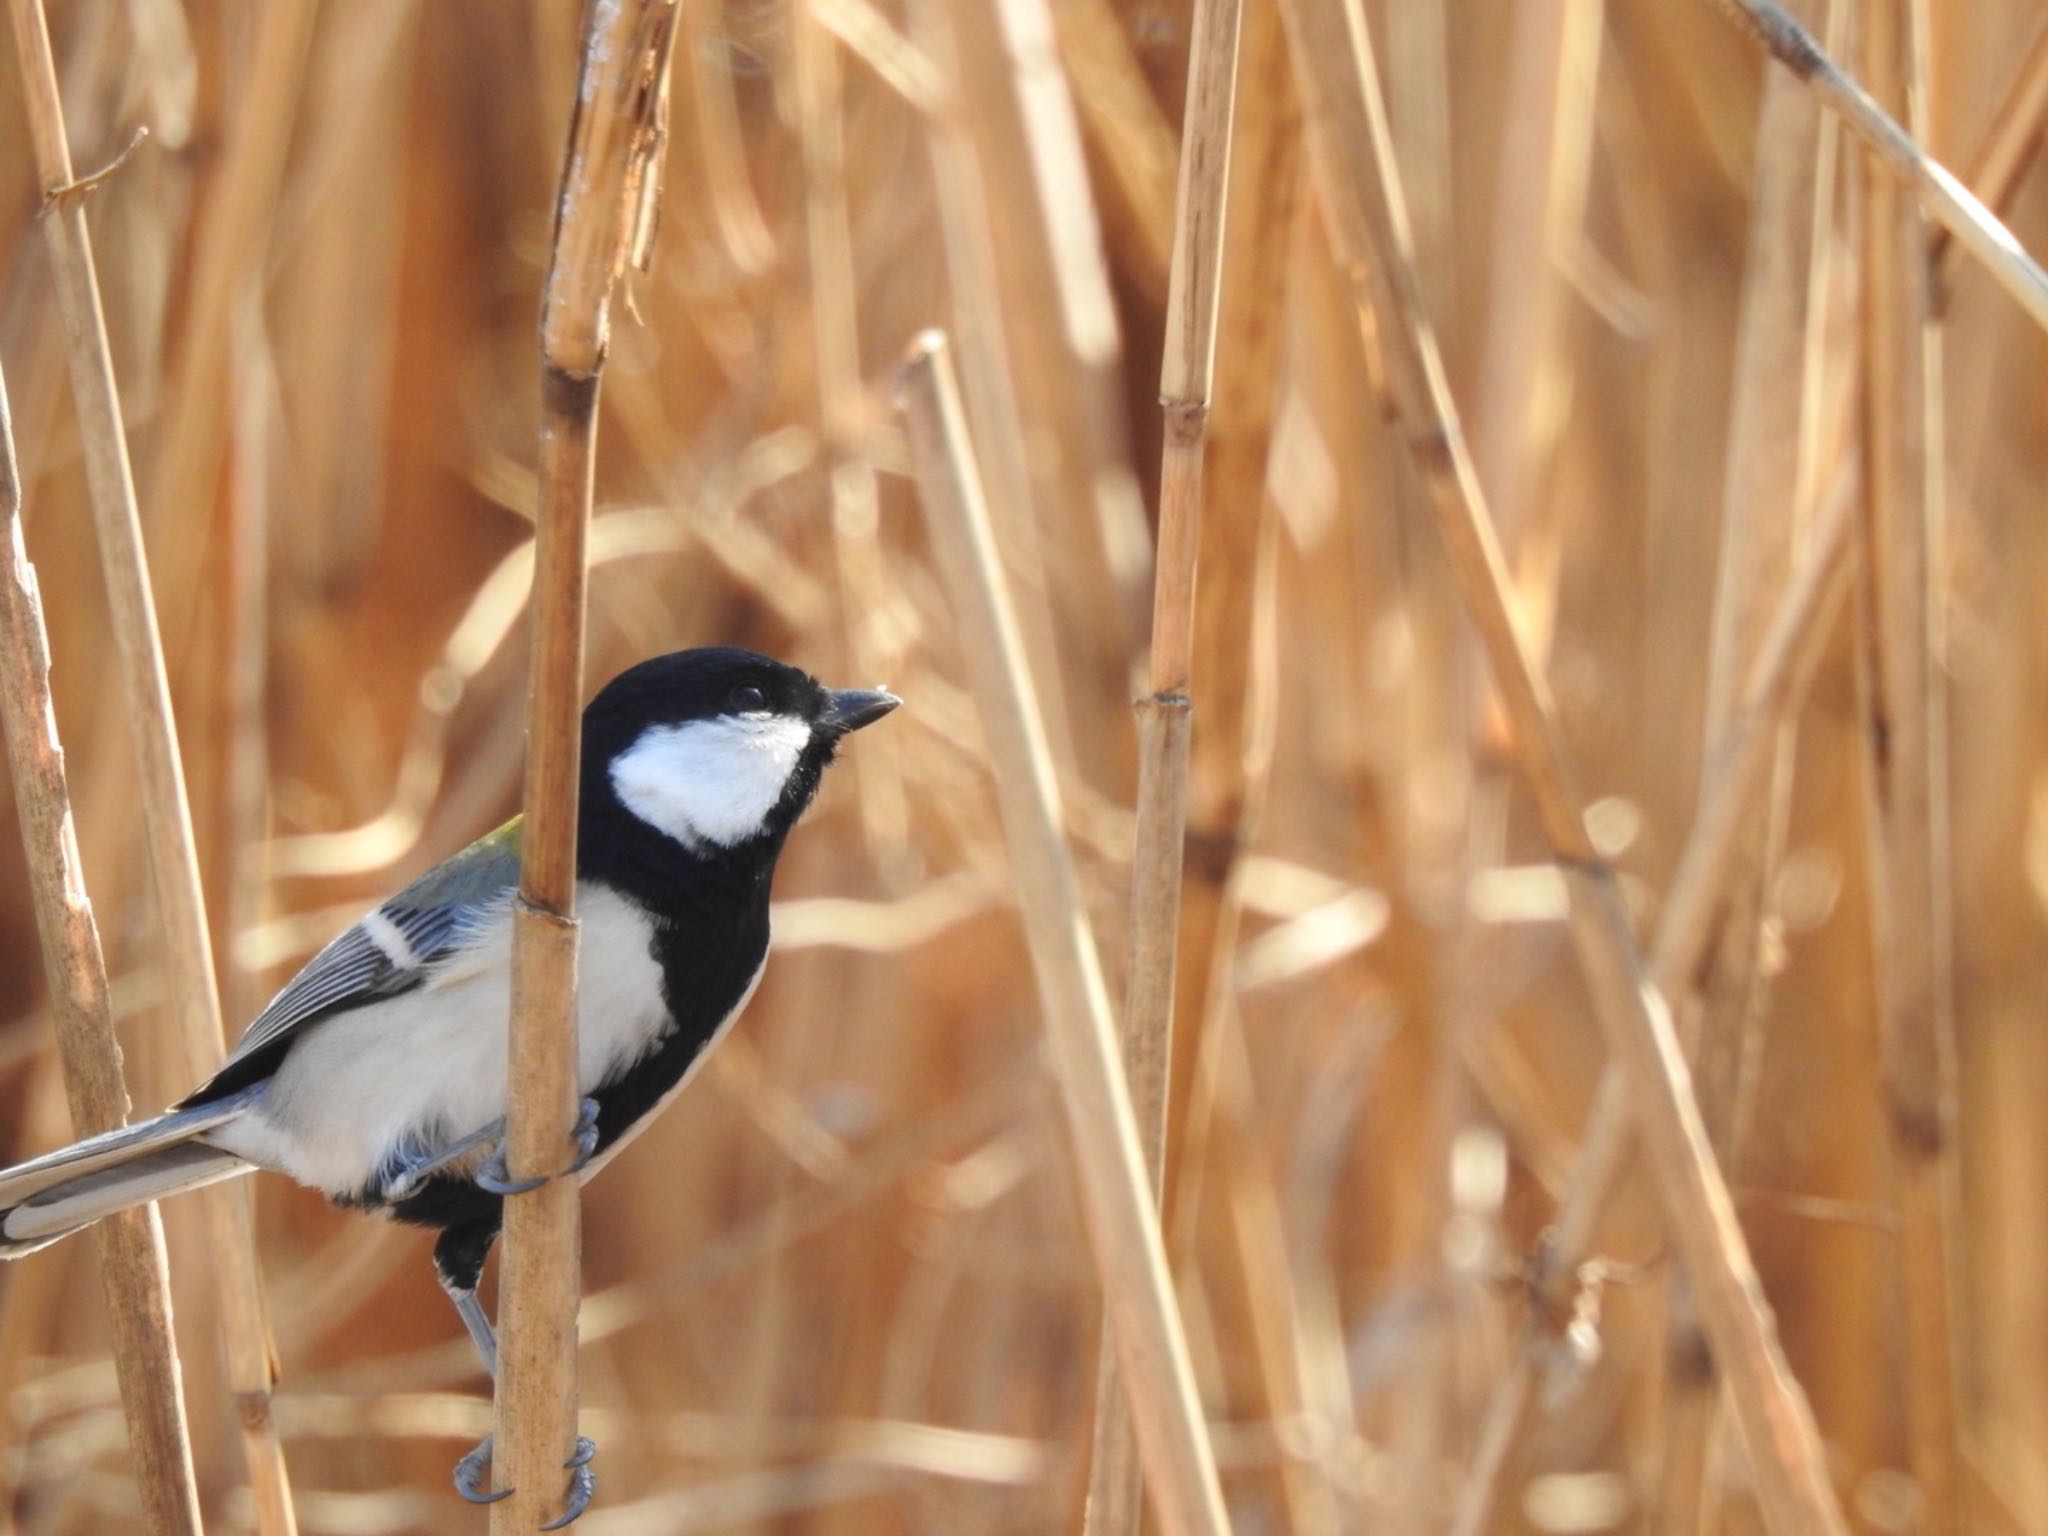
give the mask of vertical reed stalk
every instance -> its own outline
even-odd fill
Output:
[[[1300,199],[1300,126],[1283,31],[1275,10],[1257,6],[1242,22],[1240,90],[1233,119],[1231,213],[1227,220],[1224,268],[1234,276],[1221,295],[1217,347],[1231,364],[1215,380],[1204,475],[1204,499],[1233,510],[1230,516],[1203,519],[1200,564],[1206,575],[1196,591],[1194,672],[1204,678],[1204,731],[1191,741],[1188,841],[1205,852],[1184,874],[1175,1011],[1182,1042],[1172,1055],[1173,1083],[1168,1096],[1167,1157],[1179,1183],[1167,1220],[1169,1244],[1177,1254],[1190,1233],[1205,1161],[1207,1106],[1194,1084],[1215,1077],[1203,1068],[1212,1028],[1234,977],[1239,908],[1232,878],[1265,776],[1254,768],[1270,759],[1270,745],[1251,725],[1260,688],[1251,666],[1258,605],[1278,542],[1264,533],[1274,512],[1268,481],[1287,306],[1274,300],[1285,291]]]
[[[64,762],[50,688],[48,647],[36,577],[23,541],[20,485],[4,378],[0,380],[0,649],[0,704],[56,1035],[74,1131],[83,1137],[123,1125],[128,1107],[97,927],[79,864]],[[167,1260],[157,1208],[152,1204],[111,1217],[97,1228],[102,1282],[112,1327],[114,1362],[145,1520],[155,1536],[196,1536],[202,1526],[172,1326]]]
[[[1361,0],[1329,5],[1292,0],[1286,9],[1308,110],[1310,143],[1338,248],[1376,322],[1382,362],[1398,420],[1428,490],[1468,614],[1479,630],[1542,827],[1570,893],[1571,933],[1609,1049],[1625,1073],[1644,1153],[1676,1249],[1700,1295],[1702,1313],[1750,1449],[1765,1515],[1776,1533],[1846,1532],[1809,1404],[1790,1372],[1728,1191],[1706,1137],[1670,1014],[1647,981],[1617,884],[1586,831],[1547,687],[1529,658],[1508,598],[1507,578],[1417,284],[1407,218]]]
[[[69,346],[73,390],[120,664],[121,686],[136,755],[150,870],[164,932],[164,958],[189,1077],[196,1079],[218,1064],[225,1042],[190,815],[134,487],[82,200],[66,190],[74,179],[41,0],[10,0],[37,167],[47,202],[43,222]],[[295,1529],[288,1479],[272,1410],[273,1360],[255,1255],[250,1191],[238,1183],[202,1194],[211,1230],[211,1268],[221,1292],[221,1323],[260,1530],[264,1536],[290,1536]]]
[[[945,340],[928,332],[911,356],[904,375],[905,403],[930,536],[948,588],[994,765],[1002,813],[1100,1279],[1116,1342],[1151,1495],[1168,1536],[1222,1536],[1229,1528],[1159,1231],[1100,962],[1062,827],[1058,793],[1005,585],[995,558],[988,516]]]
[[[541,403],[531,676],[520,890],[515,909],[506,1160],[514,1178],[553,1176],[567,1160],[578,1105],[576,1000],[578,927],[574,903],[588,535],[600,386],[609,343],[609,306],[617,280],[628,267],[646,270],[659,203],[667,132],[668,81],[678,15],[676,0],[639,0],[585,9],[578,92],[563,162],[551,258],[541,304]],[[492,1508],[493,1536],[524,1536],[555,1515],[576,1436],[576,1316],[580,1281],[578,1188],[574,1179],[548,1177],[546,1184],[506,1200],[496,1450],[499,1479],[516,1491]]]
[[[1197,560],[1203,513],[1203,472],[1223,264],[1240,22],[1240,0],[1198,0],[1193,26],[1160,389],[1164,426],[1149,680],[1151,692],[1137,703],[1139,770],[1131,907],[1131,944],[1121,1036],[1123,1064],[1156,1204],[1162,1189],[1188,778]],[[1140,1473],[1111,1341],[1104,1339],[1098,1366],[1095,1432],[1086,1528],[1096,1536],[1136,1536],[1141,1518]]]
[[[1898,1207],[1905,1407],[1913,1472],[1919,1484],[1925,1536],[1956,1536],[1963,1521],[1956,1271],[1961,1249],[1949,888],[1946,699],[1942,670],[1942,489],[1940,335],[1932,321],[1926,232],[1919,210],[1880,166],[1865,175],[1865,334],[1864,459],[1869,489],[1861,611],[1868,631],[1859,652],[1867,673],[1871,880],[1884,1103]],[[1903,105],[1910,128],[1924,132],[1927,93],[1924,17],[1916,0],[1868,0],[1862,9],[1865,76],[1878,99]]]

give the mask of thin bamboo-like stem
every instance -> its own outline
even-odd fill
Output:
[[[1268,484],[1286,307],[1273,300],[1283,290],[1297,223],[1301,163],[1299,115],[1278,12],[1257,6],[1242,21],[1240,47],[1243,82],[1233,120],[1231,215],[1227,221],[1224,266],[1234,276],[1222,292],[1217,345],[1230,364],[1215,380],[1204,473],[1204,499],[1233,510],[1233,516],[1203,519],[1200,564],[1209,575],[1196,589],[1195,670],[1204,680],[1206,729],[1191,741],[1188,836],[1208,853],[1184,873],[1175,1008],[1179,1038],[1168,1101],[1167,1157],[1178,1182],[1166,1219],[1170,1250],[1181,1257],[1200,1201],[1210,1107],[1206,1088],[1216,1078],[1211,1046],[1212,996],[1231,982],[1238,927],[1234,871],[1264,774],[1254,771],[1271,753],[1250,724],[1260,689],[1251,665],[1263,573],[1277,542],[1261,533],[1275,512]]]
[[[628,267],[646,270],[658,211],[667,132],[668,83],[678,18],[677,0],[640,0],[586,9],[579,81],[563,164],[552,253],[541,304],[541,409],[532,618],[533,643],[520,888],[514,915],[506,1161],[514,1177],[546,1177],[547,1183],[506,1200],[495,1454],[500,1479],[515,1491],[492,1508],[492,1536],[524,1535],[553,1517],[563,1498],[563,1466],[575,1449],[576,1316],[580,1281],[577,1181],[554,1177],[567,1157],[578,1104],[576,994],[578,950],[575,886],[588,537],[600,385],[609,342],[609,306],[617,280]]]
[[[1926,1536],[1953,1536],[1963,1527],[1956,1270],[1961,1246],[1948,856],[1946,692],[1942,675],[1941,557],[1943,528],[1940,337],[1932,319],[1926,232],[1918,207],[1874,166],[1864,182],[1864,458],[1869,489],[1863,578],[1868,752],[1874,814],[1868,825],[1884,1102],[1901,1228],[1897,1251],[1902,1301],[1903,1385],[1910,1452]],[[1927,86],[1924,17],[1917,0],[1867,0],[1862,9],[1865,77],[1882,100],[1903,103],[1909,126],[1924,132]]]
[[[1968,169],[1966,183],[1985,206],[2004,218],[2021,183],[2023,174],[2037,156],[2048,124],[2048,21],[2042,22],[2008,92],[1991,114],[1991,125]],[[1929,249],[1941,287],[1954,277],[1958,247],[1947,228],[1937,228],[1931,235]]]
[[[97,926],[79,865],[66,776],[50,688],[48,647],[37,582],[23,542],[20,486],[4,379],[0,379],[0,622],[0,704],[50,998],[50,1007],[75,1133],[87,1136],[123,1125],[128,1107]],[[167,1261],[157,1209],[151,1205],[121,1213],[98,1227],[102,1282],[113,1329],[114,1361],[146,1522],[157,1536],[197,1535],[202,1526],[171,1317]]]
[[[2048,328],[2048,275],[2007,226],[1953,172],[1927,154],[1915,137],[1883,108],[1859,82],[1840,68],[1815,38],[1775,0],[1714,0],[1775,58],[1814,90],[1886,164],[1914,188],[1928,212],[1986,267],[1995,281],[2038,323]]]
[[[1468,613],[1480,631],[1539,820],[1569,890],[1571,933],[1609,1049],[1624,1074],[1645,1157],[1676,1251],[1686,1266],[1751,1455],[1762,1508],[1774,1533],[1846,1533],[1809,1403],[1790,1372],[1728,1191],[1705,1134],[1670,1014],[1647,980],[1617,883],[1586,830],[1545,681],[1531,663],[1508,600],[1507,577],[1417,284],[1405,206],[1361,0],[1335,4],[1291,0],[1285,10],[1308,109],[1310,145],[1338,250],[1376,321],[1382,361],[1398,422],[1426,486]]]
[[[121,687],[136,755],[150,871],[164,933],[163,947],[179,1037],[192,1080],[214,1068],[226,1045],[192,826],[134,486],[84,210],[77,198],[57,196],[43,219],[69,349],[73,390],[120,665]],[[211,1270],[220,1289],[222,1331],[260,1531],[266,1536],[290,1536],[296,1529],[283,1455],[272,1408],[273,1359],[255,1254],[250,1191],[239,1183],[203,1194],[211,1235]],[[39,178],[47,192],[68,186],[73,174],[41,0],[10,0]]]
[[[1221,284],[1241,11],[1239,0],[1198,0],[1192,34],[1160,390],[1164,422],[1149,694],[1138,701],[1139,773],[1132,883],[1130,959],[1120,1031],[1124,1068],[1156,1204],[1162,1188],[1188,782],[1196,574],[1203,508],[1203,471]],[[1086,1528],[1097,1536],[1136,1536],[1142,1515],[1140,1470],[1111,1342],[1105,1339],[1099,1356],[1096,1417]]]
[[[905,404],[929,533],[948,588],[992,757],[1005,827],[1099,1276],[1116,1340],[1151,1496],[1169,1536],[1223,1536],[1228,1528],[1211,1448],[1160,1237],[1099,958],[1063,830],[1059,798],[1012,611],[994,552],[988,516],[945,340],[929,332],[917,345],[904,373]]]

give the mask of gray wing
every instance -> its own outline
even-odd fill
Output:
[[[272,1000],[250,1024],[216,1076],[186,1101],[187,1105],[206,1103],[270,1073],[294,1033],[321,1019],[421,986],[485,910],[510,896],[518,879],[520,822],[516,818],[410,884],[330,942]]]

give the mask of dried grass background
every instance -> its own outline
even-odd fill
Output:
[[[860,738],[792,845],[777,885],[779,947],[762,992],[689,1095],[585,1199],[584,1427],[601,1441],[599,1504],[581,1530],[972,1535],[1076,1530],[1092,1412],[1095,1293],[986,767],[949,617],[907,478],[891,380],[906,342],[942,323],[1003,352],[969,405],[1020,429],[982,451],[1051,716],[1073,837],[1113,970],[1121,943],[1158,454],[1154,404],[1189,24],[1186,0],[685,0],[663,224],[652,274],[617,317],[593,533],[591,681],[654,651],[721,640],[909,702]],[[1401,443],[1386,428],[1373,338],[1336,269],[1303,156],[1294,85],[1271,6],[1248,4],[1209,487],[1168,1237],[1237,1531],[1445,1529],[1474,1451],[1479,1415],[1529,1325],[1519,1271],[1568,1175],[1603,1059],[1531,817]],[[151,134],[91,199],[91,218],[171,662],[228,1010],[236,1025],[332,931],[514,808],[536,414],[535,310],[576,57],[574,2],[72,0],[51,6],[73,149],[82,168],[109,161],[140,125]],[[1797,522],[1858,440],[1889,441],[1855,403],[1868,348],[1861,156],[1703,0],[1388,0],[1370,7],[1434,315],[1604,850],[1618,864],[1647,933],[1686,835],[1717,687],[1717,582]],[[2048,472],[2042,336],[1964,257],[1939,287],[1968,1528],[2048,1531],[2048,528],[2031,515]],[[1810,1395],[1859,1531],[1931,1530],[1907,1470],[1893,1147],[1879,1061],[1865,709],[1850,618],[1838,626],[1757,839],[1706,1010],[1726,1123],[1716,1128],[1795,1373]],[[278,1411],[306,1532],[423,1532],[480,1524],[445,1487],[488,1398],[415,1232],[333,1213],[315,1194],[266,1180],[261,1254],[282,1370]],[[0,331],[80,834],[139,1109],[183,1093],[12,48],[0,43]],[[1502,1502],[1500,1530],[1756,1531],[1741,1448],[1725,1421],[1707,1431],[1704,1491],[1673,1499],[1689,1368],[1664,1350],[1672,1270],[1640,1188],[1611,1227],[1575,1327],[1544,1351],[1543,1417]],[[0,1521],[26,1534],[135,1529],[139,1521],[89,1245],[70,1243],[0,1274]],[[2040,10],[2023,0],[1930,7],[1923,132],[1959,169],[2007,118]],[[0,834],[0,1157],[67,1136],[17,838]],[[211,1315],[204,1228],[166,1207],[189,1403],[210,1525],[249,1529],[242,1464]],[[1056,186],[1041,217],[1019,90],[1079,126],[1089,185]],[[1744,297],[1812,312],[1769,365],[1743,360]],[[2022,170],[2009,217],[2031,249],[2048,248],[2042,173]],[[997,15],[1051,16],[1057,54],[1006,53]],[[1857,29],[1890,0],[1806,9],[1857,60]]]

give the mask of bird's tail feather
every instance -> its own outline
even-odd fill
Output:
[[[240,1094],[196,1108],[177,1110],[76,1143],[0,1173],[0,1259],[19,1257],[114,1212],[233,1176],[250,1168],[242,1159],[196,1139],[239,1115],[260,1091],[260,1084]]]

